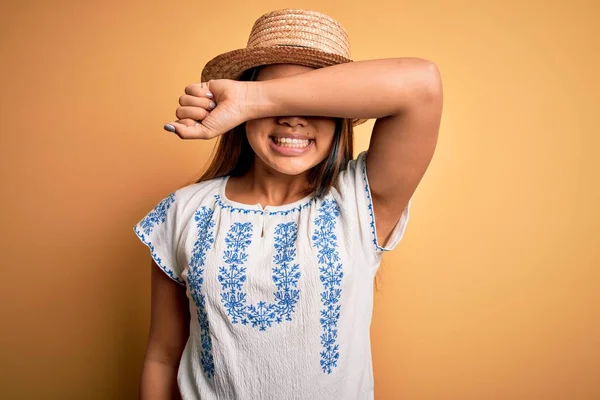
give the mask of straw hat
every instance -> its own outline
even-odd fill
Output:
[[[206,82],[212,79],[229,79],[238,80],[244,71],[253,67],[270,64],[284,63],[297,64],[317,68],[343,63],[352,62],[348,34],[339,22],[325,14],[315,11],[296,9],[282,9],[266,13],[256,20],[250,33],[246,48],[238,49],[221,54],[215,57],[206,64],[202,72],[201,81]],[[354,126],[364,123],[367,119],[353,119]]]

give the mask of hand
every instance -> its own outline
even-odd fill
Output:
[[[246,82],[226,79],[218,79],[198,84],[190,84],[185,89],[185,94],[179,98],[180,107],[177,108],[176,113],[178,120],[165,125],[165,129],[170,131],[168,125],[174,126],[175,134],[184,139],[211,139],[227,132],[237,126],[250,119],[246,107],[247,102],[248,86]]]

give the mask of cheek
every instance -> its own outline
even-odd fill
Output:
[[[328,149],[333,143],[333,141],[335,134],[335,122],[329,122],[327,123],[323,123],[319,128],[317,136],[317,144],[321,144],[319,147]]]
[[[260,119],[256,120],[247,121],[245,127],[246,133],[248,140],[251,144],[258,144],[258,142],[263,140],[269,130],[270,123],[265,119]]]

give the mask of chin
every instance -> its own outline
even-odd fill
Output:
[[[272,149],[269,143],[265,146],[262,142],[260,146],[253,147],[256,159],[266,167],[279,173],[291,176],[295,176],[305,173],[323,161],[328,155],[327,153],[321,154],[318,148],[313,147],[311,151],[300,155],[283,155]]]
[[[310,170],[314,166],[312,163],[296,158],[295,159],[271,160],[266,164],[276,171],[282,174],[293,176],[297,175],[302,174]]]

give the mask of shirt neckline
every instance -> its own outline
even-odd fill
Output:
[[[235,208],[250,210],[255,210],[265,212],[291,211],[293,209],[299,209],[303,206],[312,201],[316,196],[314,192],[297,201],[277,206],[269,205],[263,207],[260,203],[252,204],[248,204],[237,202],[228,198],[225,193],[226,185],[231,175],[228,175],[223,178],[219,192],[219,196],[222,202]]]

